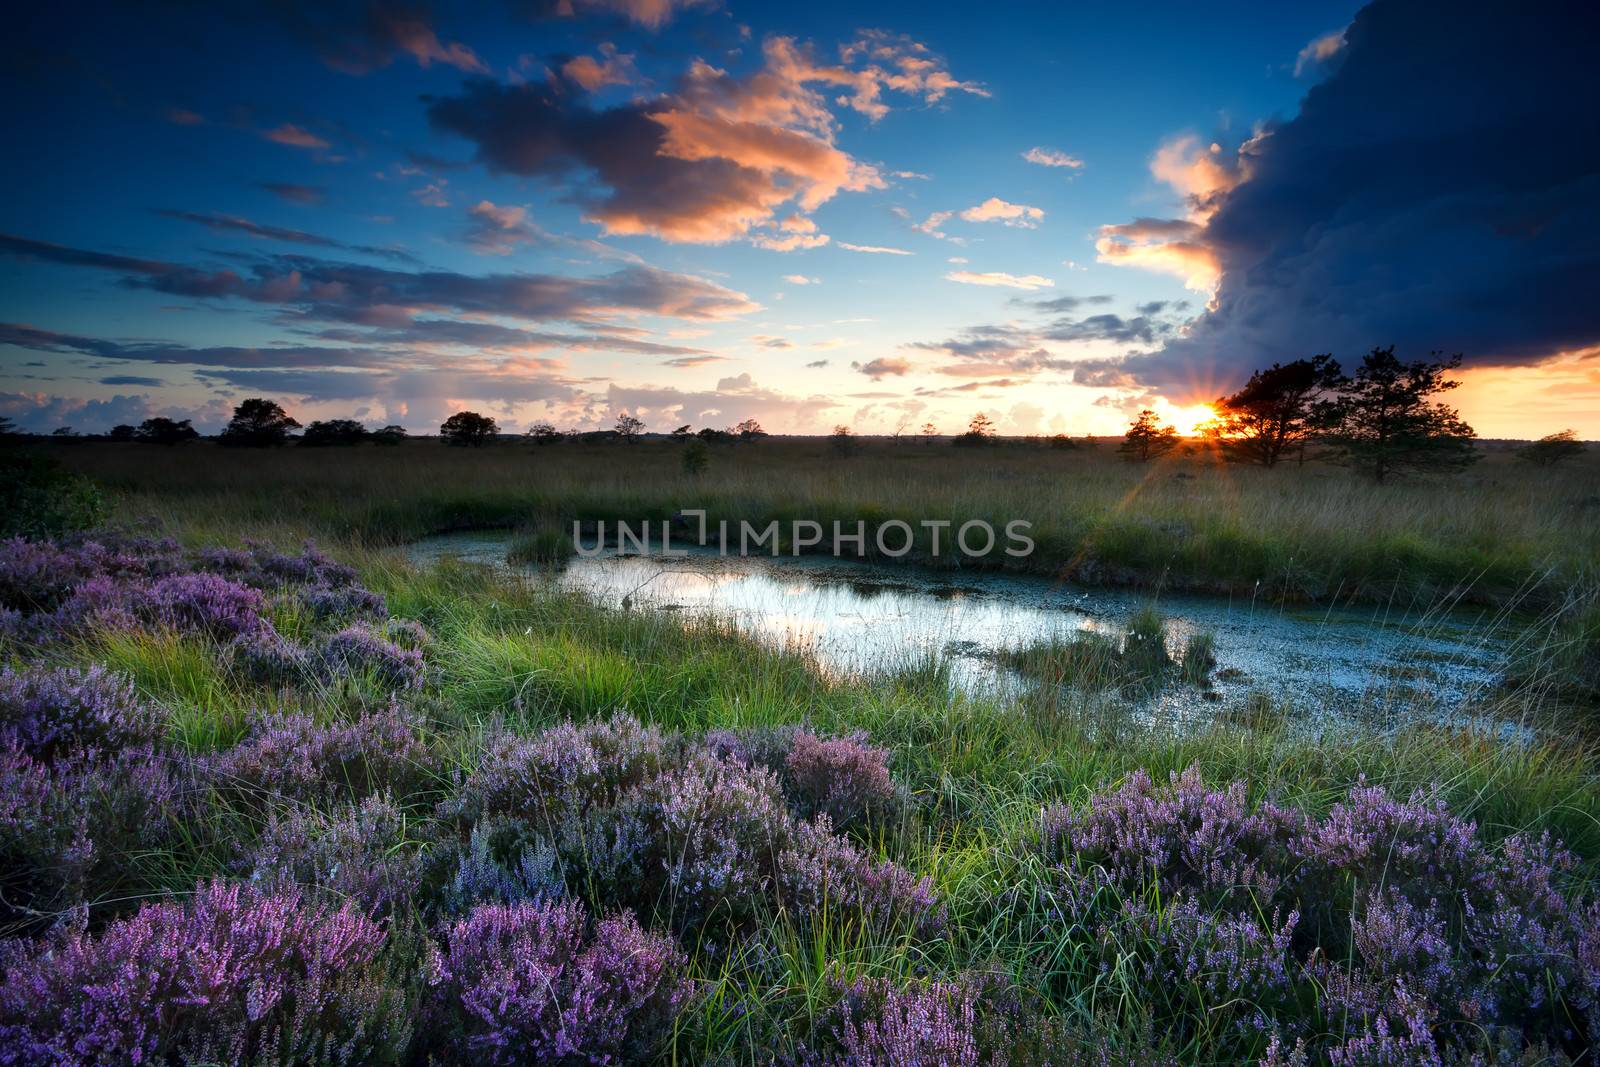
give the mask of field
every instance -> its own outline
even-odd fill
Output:
[[[1233,1063],[1591,1062],[1600,1032],[1600,792],[1583,671],[1594,671],[1600,461],[1535,472],[1499,451],[1460,478],[1375,487],[1322,463],[1267,471],[1220,466],[1202,452],[1138,466],[1096,449],[871,442],[845,457],[820,440],[713,447],[708,470],[693,477],[667,442],[260,451],[89,444],[54,447],[53,455],[103,488],[121,530],[3,548],[0,585],[6,675],[0,676],[0,919],[9,935],[0,963],[0,1062],[262,1062]],[[1031,519],[1039,549],[1022,567],[1081,580],[1309,601],[1481,602],[1524,619],[1541,650],[1500,695],[1542,728],[1522,740],[1439,726],[1308,735],[1268,709],[1179,734],[1052,691],[1011,701],[961,694],[940,662],[900,662],[863,677],[826,676],[800,651],[756,644],[723,623],[600,606],[460,565],[417,570],[396,546],[434,530],[669,515],[688,506],[733,519]]]

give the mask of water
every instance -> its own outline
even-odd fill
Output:
[[[955,683],[971,690],[1017,688],[1018,677],[994,663],[994,651],[1094,630],[1116,633],[1150,598],[1125,591],[1080,587],[1031,576],[873,564],[827,557],[726,557],[694,550],[684,558],[609,555],[575,559],[556,569],[506,564],[507,534],[475,532],[428,538],[412,546],[411,557],[422,564],[447,557],[496,566],[615,607],[720,616],[759,638],[811,650],[825,670],[866,673],[914,664],[932,652],[950,661]],[[1217,663],[1212,694],[1182,683],[1167,686],[1144,700],[1145,710],[1187,721],[1244,705],[1254,690],[1289,703],[1309,720],[1357,716],[1392,723],[1419,717],[1458,722],[1459,709],[1493,692],[1505,667],[1505,635],[1484,621],[1467,615],[1410,617],[1385,608],[1331,610],[1192,596],[1162,595],[1155,605],[1168,621],[1168,643],[1175,656],[1193,632],[1213,633]]]

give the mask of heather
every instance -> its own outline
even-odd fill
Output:
[[[804,650],[758,644],[719,622],[612,608],[456,564],[421,571],[384,552],[198,543],[104,530],[3,546],[8,634],[0,670],[0,988],[13,1062],[457,1062],[910,1064],[1583,1062],[1600,1012],[1600,793],[1583,729],[1513,738],[1433,725],[1309,734],[1280,714],[1183,730],[1100,711],[1108,695],[1012,701],[953,690],[942,666],[851,677],[822,672]]]

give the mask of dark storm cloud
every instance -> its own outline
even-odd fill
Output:
[[[1045,340],[1072,341],[1104,340],[1124,343],[1153,343],[1157,336],[1172,331],[1172,325],[1144,315],[1129,318],[1107,313],[1087,317],[1080,320],[1058,319],[1039,334]]]
[[[1025,298],[1014,298],[1009,302],[1013,305],[1050,313],[1062,314],[1076,310],[1085,304],[1094,305],[1103,305],[1113,302],[1114,296],[1103,294],[1084,297],[1065,295],[1043,300],[1032,300]]]
[[[395,326],[410,322],[413,309],[505,316],[528,320],[594,320],[614,315],[651,314],[691,319],[721,319],[759,308],[742,294],[698,277],[635,264],[594,278],[522,273],[467,275],[445,271],[403,271],[296,255],[260,256],[243,274],[231,269],[211,271],[171,263],[89,251],[0,233],[0,254],[77,266],[95,267],[121,273],[126,285],[194,298],[233,298],[297,308],[307,317]]]
[[[157,215],[202,225],[216,233],[236,233],[267,240],[351,251],[412,264],[419,262],[407,252],[397,249],[346,243],[314,233],[258,223],[242,217],[169,209],[156,209]]]
[[[433,27],[433,17],[428,5],[397,0],[266,0],[253,6],[311,48],[328,67],[350,74],[365,74],[385,67],[407,54],[423,67],[438,63],[481,74],[488,69],[471,48],[458,42],[442,43]]]
[[[1445,7],[1413,0],[1379,0],[1361,11],[1346,33],[1337,71],[1309,91],[1296,117],[1268,128],[1241,153],[1238,183],[1218,194],[1204,225],[1176,224],[1171,236],[1184,235],[1213,251],[1222,276],[1213,308],[1158,352],[1121,361],[1121,367],[1144,383],[1198,395],[1235,385],[1264,363],[1327,351],[1349,359],[1378,344],[1395,344],[1408,356],[1460,350],[1470,365],[1524,365],[1600,341],[1600,120],[1594,73],[1595,9],[1592,2],[1468,3]]]

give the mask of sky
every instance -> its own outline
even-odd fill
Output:
[[[1448,397],[1486,438],[1600,433],[1600,115],[1587,53],[1600,21],[1591,4],[1416,2],[950,4],[717,0],[514,0],[469,4],[231,2],[173,3],[34,6],[0,47],[8,164],[0,169],[0,414],[25,429],[93,432],[163,414],[214,432],[244,397],[273,397],[302,421],[350,417],[425,433],[462,408],[493,414],[504,430],[607,428],[625,411],[656,432],[757,420],[774,433],[959,431],[981,410],[1006,434],[1115,434],[1144,406],[1188,432],[1256,367],[1329,351],[1349,367],[1374,346],[1394,344],[1403,358],[1462,352],[1462,386]]]

